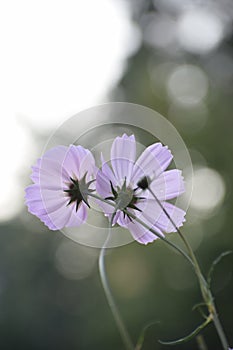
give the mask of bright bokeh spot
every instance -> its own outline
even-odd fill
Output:
[[[191,208],[197,211],[202,215],[207,216],[214,212],[222,203],[224,199],[226,192],[225,182],[220,174],[216,170],[206,167],[201,168],[194,169],[193,184],[193,192],[190,204]]]
[[[8,77],[12,80],[14,108],[35,126],[46,128],[56,127],[67,117],[78,111],[96,104],[105,98],[106,94],[116,83],[123,72],[125,64],[125,58],[137,49],[140,39],[137,31],[130,21],[130,10],[126,3],[106,0],[91,3],[83,1],[58,2],[54,0],[35,2],[24,0],[19,3],[15,1],[14,5],[6,3],[5,10],[8,14],[8,18],[12,18],[12,22],[8,23],[3,17],[2,31],[7,32],[11,45],[7,47],[7,59]]]
[[[169,16],[165,16],[160,14],[161,15],[151,17],[145,18],[145,22],[147,19],[147,24],[144,31],[144,38],[145,42],[149,44],[151,46],[156,48],[165,49],[170,48],[173,43],[174,45],[175,39],[175,33],[174,29],[175,25],[175,21],[171,18]]]
[[[40,135],[57,127],[66,119],[81,110],[106,101],[106,97],[109,92],[117,83],[124,71],[127,57],[134,53],[140,45],[140,33],[137,27],[131,22],[131,9],[125,1],[103,0],[96,2],[76,1],[70,0],[66,1],[44,0],[37,2],[26,0],[20,1],[12,0],[1,4],[0,19],[1,62],[0,73],[0,93],[2,102],[0,107],[1,125],[0,148],[8,152],[2,152],[1,165],[4,170],[0,176],[3,189],[1,193],[0,204],[0,220],[8,220],[18,213],[23,205],[23,184],[19,181],[20,171],[24,176],[34,161],[33,144],[29,134],[23,126],[30,128]]]
[[[224,27],[223,29],[223,24],[220,19],[216,14],[198,9],[193,9],[190,11],[184,12],[181,16],[178,22],[178,39],[183,48],[193,53],[206,53],[215,48],[220,42],[223,37]]]
[[[208,92],[208,80],[205,74],[199,67],[192,65],[181,65],[174,69],[174,70],[170,76],[167,87],[170,98],[175,101],[182,104],[195,104],[201,102],[206,96]]]
[[[22,207],[24,192],[20,179],[20,168],[23,174],[23,168],[30,166],[31,159],[29,151],[33,152],[33,142],[27,130],[11,116],[8,116],[5,120],[0,129],[0,147],[2,151],[1,154],[1,167],[2,171],[0,173],[1,190],[0,203],[0,220],[9,220],[15,216]],[[2,104],[1,113],[8,112],[4,110]]]
[[[75,243],[69,240],[65,240],[60,243],[57,249],[55,256],[55,265],[57,269],[61,275],[68,279],[75,280],[83,279],[89,276],[95,267],[98,256],[98,252],[93,249],[82,246]]]

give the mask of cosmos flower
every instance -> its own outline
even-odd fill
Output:
[[[165,171],[172,160],[172,155],[168,148],[160,143],[156,143],[146,148],[136,161],[136,144],[134,135],[128,136],[125,134],[121,137],[117,137],[113,142],[111,149],[111,167],[106,163],[102,155],[102,168],[97,172],[96,183],[96,189],[100,196],[106,199],[115,205],[115,208],[107,203],[98,202],[105,214],[111,220],[113,225],[117,224],[130,230],[133,237],[140,243],[145,244],[154,241],[157,237],[149,230],[133,219],[123,211],[126,209],[135,215],[147,225],[152,228],[159,234],[164,236],[164,233],[177,231],[171,221],[164,212],[163,207],[178,227],[182,226],[184,221],[185,211],[166,201],[176,198],[184,192],[184,182],[180,170],[175,169]],[[150,192],[149,187],[161,203],[163,208],[159,204]]]
[[[58,230],[67,227],[79,226],[86,221],[88,205],[87,191],[92,182],[95,166],[95,161],[90,151],[80,146],[69,145],[69,147],[63,146],[58,146],[47,151],[36,163],[32,168],[32,173],[31,178],[34,183],[26,188],[26,194],[25,198],[29,212],[37,216],[50,230]]]

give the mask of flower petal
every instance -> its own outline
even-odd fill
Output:
[[[102,164],[101,169],[105,176],[108,178],[109,182],[111,181],[114,187],[115,186],[117,185],[117,181],[115,175],[114,176],[113,172],[106,161],[105,161],[102,152],[101,155],[101,162]]]
[[[162,202],[162,204],[165,210],[166,210],[170,217],[178,228],[182,226],[185,221],[185,216],[186,212],[170,203],[166,202]],[[164,232],[168,233],[177,231],[171,221],[163,211],[156,223],[157,226]]]
[[[128,136],[125,134],[121,137],[116,137],[112,145],[111,150],[111,162],[114,173],[118,181],[118,185],[122,185],[126,177],[126,184],[128,185],[130,181],[133,167],[134,165],[136,154],[136,144],[134,135]]]
[[[82,203],[80,205],[77,212],[76,211],[76,205],[74,202],[73,207],[71,211],[71,215],[70,218],[67,222],[65,226],[66,227],[74,227],[79,226],[83,223],[86,222],[87,216],[87,208],[86,204]]]
[[[63,210],[66,216],[69,215],[69,209],[67,212],[66,202],[67,200],[65,196],[61,197],[57,196],[55,191],[41,189],[39,185],[35,184],[26,188],[26,195],[25,197],[29,212],[35,215],[43,222],[52,230],[56,230],[62,227],[57,227],[57,223],[50,216],[50,214],[55,213],[61,210]],[[61,216],[61,213],[58,214]]]
[[[111,189],[111,186],[109,178],[100,170],[99,170],[96,175],[96,189],[97,191],[100,195],[104,199],[108,197],[113,196]]]
[[[136,162],[132,174],[132,182],[136,183],[145,176],[154,177],[158,177],[168,166],[173,158],[171,153],[167,146],[164,146],[160,143],[155,143],[145,149],[141,155]]]
[[[58,191],[43,189],[38,185],[37,184],[33,184],[33,185],[28,186],[25,191],[26,192],[25,199],[27,205],[30,212],[35,215],[45,213],[50,211],[55,210],[59,207],[64,206],[66,205],[67,199],[65,196]]]
[[[150,187],[153,192],[158,199],[162,201],[172,199],[177,197],[183,193],[185,192],[183,176],[181,171],[176,169],[171,170],[167,171],[164,172],[150,184]]]
[[[70,182],[70,177],[79,178],[87,174],[87,180],[88,182],[95,171],[95,163],[94,158],[89,150],[87,150],[81,146],[70,145],[69,147],[63,146],[58,146],[46,152],[36,163],[32,168],[33,172],[31,177],[35,184],[27,187],[25,191],[26,193],[25,198],[29,212],[35,215],[52,230],[56,230],[72,226],[78,226],[85,222],[87,217],[87,204],[81,203],[76,212],[76,201],[68,205],[69,197],[65,194],[64,189],[67,189]]]
[[[139,223],[134,221],[131,221],[127,226],[135,240],[142,244],[147,244],[152,242],[159,238],[148,229],[143,226]],[[158,229],[159,228],[153,226],[148,222],[145,220],[143,221],[147,224],[157,232],[162,235],[164,234]]]

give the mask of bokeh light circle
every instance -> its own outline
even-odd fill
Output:
[[[208,217],[212,215],[221,205],[225,197],[226,193],[226,188],[225,183],[222,177],[216,170],[206,167],[197,167],[199,168],[194,168],[194,172],[191,180],[193,184],[193,189],[192,198],[190,204],[190,208],[194,210],[203,217]],[[187,183],[189,180],[187,177]]]
[[[143,106],[131,103],[117,102],[113,102],[93,107],[80,112],[68,119],[52,134],[44,148],[43,153],[52,148],[61,144],[68,146],[71,144],[80,145],[91,150],[95,157],[97,165],[100,166],[100,151],[104,154],[106,162],[110,160],[110,149],[112,142],[116,136],[120,136],[124,133],[129,135],[134,134],[137,142],[137,157],[148,146],[153,143],[158,142],[168,146],[173,155],[174,164],[171,166],[182,170],[184,178],[192,179],[192,165],[190,156],[183,140],[173,125],[165,118],[155,111]],[[66,236],[78,243],[88,246],[100,248],[104,245],[109,234],[108,221],[104,216],[101,210],[91,201],[92,210],[89,211],[87,221],[83,226],[72,228],[64,228],[62,231]],[[112,228],[112,232],[108,241],[107,247],[115,247],[124,245],[133,242],[134,240],[130,233],[125,229],[116,226]],[[186,194],[177,198],[175,204],[184,210],[187,210],[190,201],[192,189],[192,180],[186,186]]]

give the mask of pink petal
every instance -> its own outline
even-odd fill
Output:
[[[138,159],[135,164],[132,175],[132,180],[135,184],[144,176],[154,177],[158,177],[168,166],[173,158],[171,153],[166,146],[162,146],[161,143],[155,143],[145,149],[144,151]]]
[[[111,152],[111,161],[113,170],[116,177],[119,185],[122,185],[126,177],[127,182],[127,186],[129,184],[136,155],[136,146],[135,139],[134,135],[128,136],[125,134],[121,137],[117,137],[114,141],[112,145]]]
[[[167,171],[164,172],[149,185],[151,189],[158,199],[163,201],[175,198],[182,194],[185,190],[184,186],[184,182],[181,171],[176,169],[171,170]]]

